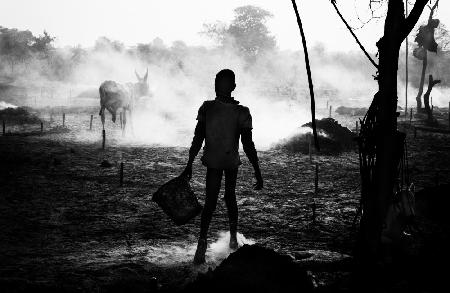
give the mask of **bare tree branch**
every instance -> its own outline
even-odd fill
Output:
[[[421,14],[424,8],[428,1],[429,0],[416,0],[415,4],[408,17],[406,18],[402,27],[402,32],[401,34],[402,38],[402,42],[406,37],[412,30],[420,17]]]
[[[302,43],[304,51],[305,61],[308,78],[309,87],[311,99],[311,112],[312,120],[311,124],[313,132],[315,146],[318,152],[320,149],[317,134],[315,116],[315,102],[313,86],[309,61],[309,58],[307,49],[306,40],[303,29],[302,23],[300,18],[295,0],[291,0],[293,5],[294,10],[296,15],[297,21],[302,39]]]
[[[352,29],[342,15],[337,7],[336,2],[335,0],[331,0],[331,2],[339,16],[346,26],[347,28],[350,32],[361,49],[367,57],[372,64],[378,69],[378,66],[372,58],[368,53],[357,37],[354,33]]]

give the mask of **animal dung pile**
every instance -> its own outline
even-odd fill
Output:
[[[354,141],[356,134],[351,131],[347,128],[340,125],[337,121],[332,118],[324,118],[320,120],[316,120],[316,125],[320,147],[320,154],[330,154],[328,155],[338,154],[342,152],[352,150],[356,148],[356,144]],[[305,154],[309,154],[310,141],[311,139],[311,149],[314,145],[312,134],[307,134],[298,134],[284,140],[276,145],[275,145],[274,149],[279,149],[291,152],[299,152]],[[311,127],[311,122],[302,125],[302,127]]]
[[[199,274],[196,280],[185,288],[185,292],[312,292],[313,288],[313,283],[307,272],[292,260],[292,258],[286,255],[281,255],[273,250],[257,245],[244,245],[221,263],[214,271],[210,270],[204,274]]]
[[[339,106],[335,111],[337,114],[342,115],[360,116],[364,116],[366,114],[367,110],[367,108],[347,107],[343,106]]]
[[[40,119],[34,114],[30,113],[29,109],[25,107],[19,107],[15,108],[6,108],[2,110],[0,110],[0,120],[4,120],[12,124],[31,124],[40,123]]]

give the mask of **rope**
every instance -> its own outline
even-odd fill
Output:
[[[339,16],[346,26],[349,31],[352,35],[357,43],[365,54],[369,60],[374,66],[374,67],[378,69],[378,66],[372,58],[368,53],[357,37],[354,33],[352,29],[342,15],[337,7],[336,2],[336,0],[331,0],[331,2]]]
[[[315,102],[313,86],[309,61],[308,51],[307,50],[305,34],[304,33],[302,23],[300,18],[295,0],[292,0],[293,7],[296,15],[297,21],[302,39],[302,43],[304,51],[305,61],[308,79],[310,95],[311,99],[311,108],[312,122],[311,124],[313,132],[315,147],[319,152],[320,150],[317,134],[315,118]]]

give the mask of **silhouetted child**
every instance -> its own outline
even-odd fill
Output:
[[[207,167],[206,182],[206,198],[201,217],[201,226],[198,244],[193,263],[200,264],[205,262],[205,254],[207,247],[207,234],[211,219],[216,206],[223,173],[225,174],[225,193],[224,197],[228,212],[230,231],[230,248],[238,249],[237,234],[238,212],[235,191],[238,167],[241,163],[239,156],[239,137],[241,137],[243,148],[255,171],[256,182],[254,186],[255,191],[263,188],[263,181],[259,167],[257,153],[252,138],[252,118],[248,108],[240,105],[230,94],[236,88],[234,71],[225,69],[216,74],[215,87],[216,99],[205,101],[199,109],[197,118],[198,122],[195,129],[195,133],[189,153],[189,160],[183,174],[191,178],[192,174],[192,164],[201,147],[204,139],[205,144],[201,162]]]

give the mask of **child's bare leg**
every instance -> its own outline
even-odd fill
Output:
[[[205,205],[204,205],[201,217],[201,224],[199,240],[197,248],[194,259],[194,263],[199,264],[205,262],[205,254],[207,246],[206,240],[209,227],[212,217],[214,211],[216,207],[218,195],[220,190],[222,175],[222,170],[208,168],[206,176],[206,192]]]
[[[238,249],[237,235],[238,211],[235,192],[238,169],[233,170],[225,170],[225,195],[224,197],[228,212],[230,231],[230,242],[229,246],[233,249]]]

